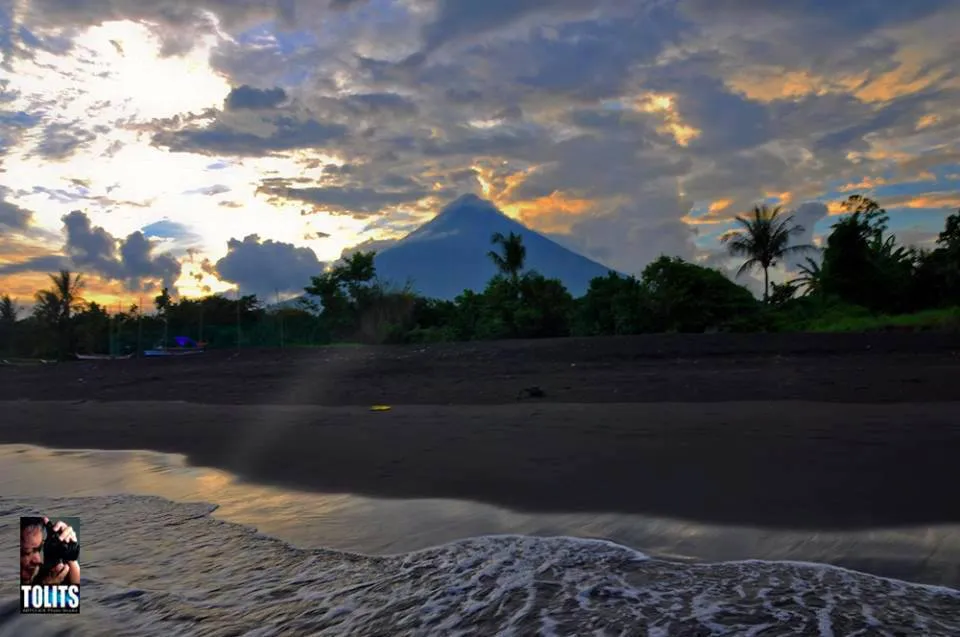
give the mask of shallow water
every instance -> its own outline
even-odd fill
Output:
[[[532,515],[461,501],[387,501],[343,495],[301,493],[243,483],[221,471],[187,467],[180,457],[146,452],[54,451],[12,445],[0,449],[0,478],[5,527],[17,515],[40,512],[81,517],[84,607],[81,616],[13,616],[0,623],[0,634],[35,634],[70,626],[81,634],[391,634],[598,634],[632,634],[645,625],[651,634],[859,634],[884,634],[879,629],[929,635],[960,634],[960,592],[883,579],[824,566],[779,562],[679,563],[646,556],[718,561],[750,558],[828,562],[955,586],[960,555],[960,533],[950,527],[847,533],[771,532],[620,515]],[[12,560],[3,560],[3,597],[17,599]],[[1,551],[13,553],[16,534],[4,529]],[[606,538],[609,542],[531,535]]]

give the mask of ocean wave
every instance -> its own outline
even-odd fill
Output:
[[[4,522],[0,552],[12,556],[16,550],[15,517],[38,513],[81,517],[82,608],[80,616],[18,615],[15,602],[0,610],[0,635],[315,635],[740,635],[866,635],[883,634],[960,635],[960,591],[883,578],[825,565],[794,562],[743,561],[716,563],[681,563],[658,560],[611,542],[564,537],[490,536],[473,538],[401,555],[375,557],[328,550],[303,550],[258,533],[255,529],[213,519],[214,505],[176,503],[157,497],[123,495],[70,499],[0,498]],[[1,590],[5,600],[18,599],[11,559],[3,561]]]

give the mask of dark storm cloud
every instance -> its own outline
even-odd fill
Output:
[[[523,119],[523,111],[521,107],[515,104],[504,107],[494,114],[494,119],[509,121],[518,121]]]
[[[29,258],[25,260],[12,263],[0,264],[0,275],[7,275],[25,273],[42,272],[50,272],[65,269],[73,269],[73,263],[67,258],[60,255],[42,255]]]
[[[415,148],[425,155],[434,157],[455,156],[459,155],[472,157],[491,156],[508,156],[519,159],[543,159],[546,146],[550,143],[549,132],[536,125],[522,126],[503,126],[482,130],[461,126],[447,130],[447,139],[430,138],[424,139],[411,139],[408,148]],[[393,138],[394,143],[402,142],[401,138]]]
[[[154,244],[140,231],[135,231],[127,236],[120,244],[120,262],[122,266],[122,278],[130,289],[143,289],[143,279],[160,279],[165,287],[172,288],[181,271],[181,264],[175,259],[168,255],[153,255]]]
[[[28,228],[32,219],[32,212],[14,204],[6,199],[10,193],[10,189],[0,186],[0,230],[7,231],[21,231]]]
[[[477,102],[483,98],[483,93],[479,90],[464,88],[465,89],[450,88],[445,91],[445,98],[452,103],[457,104],[467,104]]]
[[[74,211],[63,217],[66,236],[64,251],[76,269],[96,274],[108,279],[123,281],[129,290],[144,291],[150,288],[148,281],[160,280],[164,286],[172,287],[180,272],[180,264],[173,257],[163,254],[153,254],[154,244],[145,237],[141,231],[135,231],[122,240],[117,239],[103,228],[93,226],[87,216],[81,211]]]
[[[272,297],[276,291],[283,292],[302,292],[303,287],[309,284],[311,276],[319,275],[323,270],[323,265],[311,249],[273,240],[261,241],[258,235],[248,235],[243,240],[231,239],[228,243],[228,253],[214,264],[215,273],[222,280],[239,285],[242,294],[256,294],[262,298]]]
[[[101,227],[94,227],[87,216],[81,211],[74,211],[62,217],[66,238],[62,254],[50,254],[37,256],[18,262],[0,266],[0,274],[9,274],[29,272],[47,272],[62,269],[75,270],[121,282],[131,291],[149,291],[155,281],[172,288],[180,273],[180,262],[168,255],[154,253],[154,244],[139,231],[133,232],[123,239],[118,239]]]
[[[323,169],[323,173],[330,175],[347,175],[354,172],[354,167],[348,164],[341,165],[331,164],[326,164]]]
[[[460,0],[438,0],[435,19],[423,28],[422,37],[425,51],[431,51],[451,41],[488,33],[512,24],[525,17],[533,15],[539,17],[563,15],[568,16],[589,13],[604,5],[609,7],[615,4],[610,2],[583,2],[583,0],[486,0],[482,2],[464,2]]]
[[[659,10],[642,14],[637,13],[627,19],[577,22],[563,25],[550,32],[538,31],[526,42],[516,42],[497,49],[496,57],[517,59],[517,80],[523,85],[584,100],[594,100],[619,95],[631,79],[630,68],[638,64],[652,62],[665,46],[678,38],[685,24],[668,11]]]
[[[348,128],[341,124],[329,124],[310,119],[302,120],[287,116],[278,116],[272,120],[273,131],[265,136],[235,129],[226,124],[218,122],[207,128],[190,128],[178,131],[163,131],[154,135],[153,144],[176,152],[190,152],[213,155],[264,156],[276,152],[304,148],[314,148],[323,147],[334,141],[341,140],[348,135]]]
[[[416,104],[411,100],[400,95],[389,93],[357,94],[343,99],[343,103],[350,112],[357,114],[415,115],[418,111]]]
[[[718,19],[735,23],[750,20],[773,18],[779,20],[820,25],[839,24],[838,28],[856,27],[864,32],[872,31],[883,27],[917,20],[954,5],[952,0],[914,0],[910,2],[879,3],[874,0],[849,0],[845,2],[835,2],[831,0],[809,0],[803,3],[770,3],[765,0],[683,0],[680,4],[686,10],[700,19]]]
[[[246,85],[232,88],[225,100],[225,108],[234,110],[247,109],[269,109],[280,105],[288,98],[284,89],[278,87],[270,89],[259,89]]]

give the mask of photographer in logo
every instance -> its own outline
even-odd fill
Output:
[[[80,580],[79,553],[79,542],[75,530],[63,521],[52,523],[45,517],[21,517],[20,546],[21,613],[79,613],[79,584]]]

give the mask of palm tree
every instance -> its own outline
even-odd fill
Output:
[[[62,270],[58,273],[48,275],[54,287],[38,292],[36,296],[37,305],[45,316],[57,321],[68,321],[74,311],[82,308],[84,301],[80,295],[85,285],[82,275],[73,273],[68,270]]]
[[[18,307],[9,295],[3,294],[5,295],[0,296],[0,323],[12,324],[17,322],[18,314]]]
[[[804,288],[804,295],[817,294],[821,290],[822,272],[820,264],[810,257],[805,257],[805,263],[799,266],[799,276],[788,282],[791,284]]]
[[[769,300],[769,269],[789,254],[813,249],[811,245],[789,245],[792,236],[804,232],[802,227],[794,223],[792,215],[782,216],[782,208],[778,206],[770,208],[766,204],[754,206],[751,217],[736,217],[735,221],[742,226],[741,230],[726,234],[720,239],[727,245],[731,255],[748,257],[736,273],[738,277],[746,271],[759,266],[764,272],[764,303]]]
[[[73,273],[68,270],[62,270],[58,273],[49,275],[53,286],[49,289],[37,292],[34,314],[48,325],[56,329],[59,337],[59,351],[61,358],[69,344],[71,328],[70,320],[74,311],[82,308],[84,302],[80,295],[85,285],[82,275]]]
[[[0,298],[0,354],[4,354],[10,349],[14,339],[14,331],[16,326],[18,315],[18,308],[16,304],[9,295],[3,294]]]
[[[495,265],[500,273],[508,277],[512,283],[516,286],[519,280],[519,275],[524,266],[526,258],[526,248],[523,244],[521,235],[511,232],[508,237],[497,231],[491,238],[491,244],[501,247],[499,253],[493,250],[489,251],[488,255]]]

